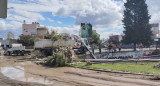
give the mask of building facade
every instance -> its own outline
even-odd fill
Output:
[[[14,39],[14,34],[10,32],[7,34],[7,39]]]
[[[113,35],[109,37],[109,42],[111,42],[115,44],[119,44],[121,42],[122,38],[122,36],[120,35]]]
[[[22,29],[23,35],[28,35],[37,36],[35,35],[39,36],[43,36],[47,34],[48,33],[48,29],[45,27],[39,26],[41,25],[37,22],[32,22],[32,24],[26,24],[26,22],[24,19],[24,24],[22,26],[23,28]]]
[[[160,38],[159,32],[160,34],[159,28],[159,24],[157,23],[153,23],[155,24],[151,24],[152,29],[151,27],[151,29],[153,34],[152,38],[155,39]]]

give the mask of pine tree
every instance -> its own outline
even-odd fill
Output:
[[[126,0],[128,1],[124,4],[125,8],[124,13],[124,17],[122,21],[123,22],[124,28],[125,30],[123,32],[124,34],[122,42],[126,44],[130,44],[133,43],[134,45],[134,51],[136,51],[136,44],[140,44],[141,42],[144,46],[148,46],[151,45],[153,41],[152,36],[151,25],[149,24],[149,20],[151,16],[149,15],[148,11],[148,7],[146,3],[146,0]]]

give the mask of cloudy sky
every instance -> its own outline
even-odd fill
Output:
[[[8,32],[12,32],[14,33],[16,38],[21,34],[22,34],[22,28],[23,20],[25,20],[29,24],[33,22],[39,22],[40,24],[48,27],[50,31],[53,29],[57,31],[57,32],[64,33],[64,32],[72,34],[79,34],[80,27],[80,23],[90,23],[93,25],[93,29],[98,31],[97,32],[101,35],[101,38],[107,38],[109,35],[114,34],[122,34],[123,30],[122,21],[121,23],[123,16],[124,4],[126,0],[8,0],[8,8],[13,7],[13,9],[8,9],[8,15],[7,19],[0,19],[0,38],[6,38],[6,36]],[[159,3],[160,5],[160,0],[147,0],[146,2],[148,5],[149,12],[151,16],[150,24],[151,23],[159,23],[160,21],[160,17],[159,19],[160,13],[160,8]]]

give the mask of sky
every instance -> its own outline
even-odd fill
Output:
[[[54,30],[58,32],[59,33],[65,33],[74,34],[78,35],[80,30],[80,24],[83,23],[91,23],[93,27],[92,29],[98,31],[96,32],[100,34],[101,38],[107,38],[111,35],[117,35],[122,34],[124,29],[123,28],[122,20],[123,18],[124,4],[127,0],[8,0],[8,8],[9,8],[13,7],[13,9],[8,9],[8,14],[6,19],[0,19],[0,38],[6,38],[8,32],[10,32],[14,33],[16,39],[21,33],[22,35],[22,26],[24,19],[29,25],[33,22],[39,22],[41,26],[47,26],[49,30],[49,31]],[[160,17],[159,19],[160,13],[160,8],[159,3],[160,5],[160,0],[146,0],[146,2],[148,6],[149,13],[151,16],[150,23],[159,23],[160,21]]]

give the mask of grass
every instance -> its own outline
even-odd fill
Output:
[[[73,65],[76,66],[81,67],[85,67],[99,69],[104,69],[116,71],[131,72],[136,73],[140,73],[151,74],[160,75],[160,69],[153,68],[153,66],[160,64],[157,62],[138,62],[137,64],[132,62],[128,63],[130,62],[122,63],[113,63],[115,64],[111,63],[96,64],[93,64],[88,66],[84,65],[87,63],[84,62],[82,63]]]

